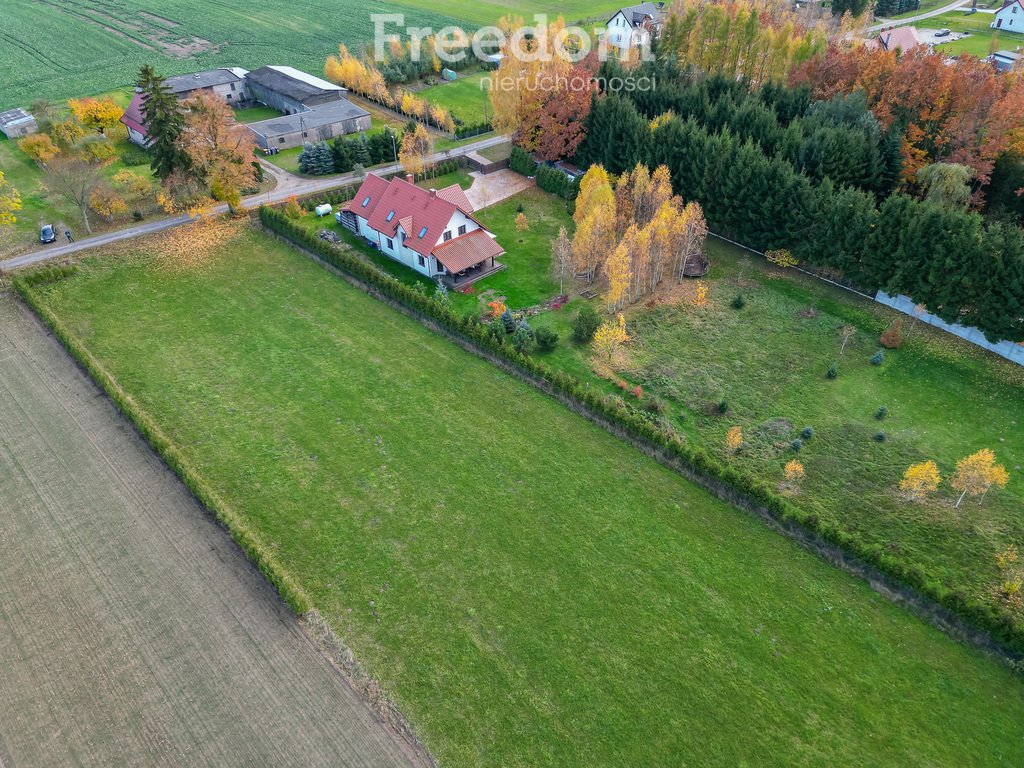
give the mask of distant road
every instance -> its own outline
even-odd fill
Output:
[[[178,216],[158,220],[48,248],[37,250],[0,262],[0,272],[12,270],[81,251],[152,234],[187,223],[192,218],[183,214]],[[296,176],[264,161],[263,166],[277,179],[277,185],[273,191],[244,198],[242,202],[246,209],[256,208],[261,205],[282,202],[293,195],[300,196],[324,191],[358,182],[360,178],[356,173],[319,178],[305,178]],[[508,141],[506,136],[498,135],[467,144],[447,151],[435,153],[431,158],[435,162],[460,156]],[[388,174],[401,171],[401,165],[394,163],[371,169],[373,173]],[[227,211],[226,204],[214,207],[214,212],[222,213]]]
[[[937,9],[906,18],[886,20],[879,24],[869,27],[864,30],[867,33],[879,31],[885,28],[896,26],[903,26],[956,10],[969,3],[964,0],[956,0],[958,1]]]

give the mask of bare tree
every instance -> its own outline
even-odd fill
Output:
[[[564,295],[564,280],[567,274],[571,274],[573,270],[573,262],[572,243],[567,234],[564,225],[559,231],[557,238],[553,241],[552,248],[553,259],[552,263],[553,271],[559,282],[559,295]]]
[[[840,353],[841,355],[845,352],[845,347],[852,338],[857,332],[857,328],[852,325],[845,325],[840,330],[841,346]]]
[[[94,191],[102,184],[104,179],[101,166],[97,165],[77,156],[63,156],[53,159],[45,169],[45,181],[48,188],[75,205],[81,213],[87,233],[91,234],[91,228],[88,214],[90,199]]]

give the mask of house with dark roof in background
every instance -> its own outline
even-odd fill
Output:
[[[168,77],[164,82],[165,87],[181,101],[191,97],[202,91],[216,94],[232,105],[242,105],[249,101],[246,85],[247,70],[236,67],[230,67]],[[148,145],[148,138],[143,111],[142,96],[136,92],[120,120],[126,126],[130,140],[143,147]]]
[[[664,2],[646,2],[635,5],[621,8],[606,23],[605,38],[610,45],[622,51],[638,47],[649,47],[653,39],[659,33],[665,18]]]
[[[416,187],[411,176],[386,180],[372,173],[367,176],[354,197],[334,215],[341,225],[369,241],[390,257],[430,278],[441,278],[453,286],[464,285],[504,267],[495,259],[504,253],[494,236],[472,216],[474,209],[458,183],[439,190]]]
[[[21,138],[38,132],[37,122],[33,115],[21,107],[0,113],[0,131],[9,139]]]

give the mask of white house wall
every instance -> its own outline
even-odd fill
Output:
[[[990,26],[1002,31],[1018,32],[1024,34],[1024,8],[1018,2],[1002,9],[995,14],[995,19]]]

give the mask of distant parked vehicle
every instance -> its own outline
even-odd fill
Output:
[[[951,35],[951,30],[947,28],[942,28],[935,33],[935,37],[943,37]]]
[[[53,225],[46,224],[41,227],[40,234],[40,242],[44,244],[54,243],[57,239],[57,231]]]

